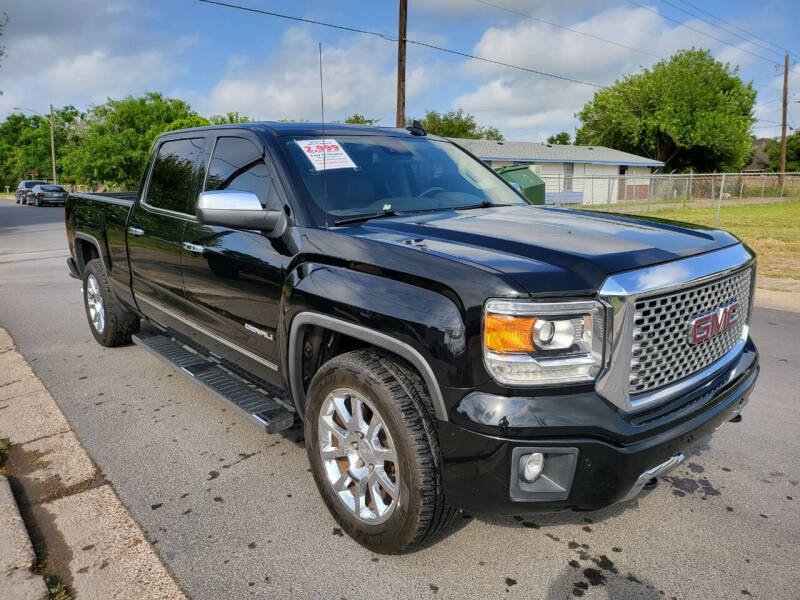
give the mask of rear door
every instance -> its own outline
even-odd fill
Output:
[[[279,307],[283,277],[291,257],[283,244],[270,239],[261,232],[206,225],[193,221],[187,223],[184,233],[183,275],[189,320],[202,326],[202,344],[227,359],[273,383],[280,384],[276,366],[280,364],[278,337]],[[265,155],[261,141],[249,132],[231,130],[219,133],[212,142],[212,152],[202,189],[207,190],[229,190],[250,191],[257,195],[265,209],[284,210],[284,197],[278,186],[271,162]]]
[[[135,301],[144,314],[174,328],[181,329],[181,319],[185,319],[185,306],[181,265],[181,243],[185,226],[194,219],[190,207],[190,196],[196,189],[199,179],[199,164],[205,141],[203,136],[181,138],[168,138],[160,142],[139,200],[135,203],[128,223],[127,240]]]

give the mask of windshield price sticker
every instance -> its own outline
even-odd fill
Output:
[[[326,170],[348,168],[357,168],[343,147],[335,140],[335,139],[327,138],[329,139],[303,140],[297,140],[296,142],[317,171]]]

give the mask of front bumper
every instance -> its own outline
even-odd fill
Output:
[[[759,371],[757,350],[749,339],[741,355],[722,371],[675,402],[635,415],[625,414],[594,393],[526,398],[468,392],[453,409],[450,421],[440,423],[440,443],[443,456],[445,496],[451,504],[475,512],[508,514],[566,508],[594,510],[635,496],[647,480],[646,472],[660,466],[676,467],[671,460],[739,414],[753,389]],[[543,493],[519,485],[519,457],[526,452],[549,450],[560,464],[560,481],[567,481],[560,493],[557,485]],[[574,455],[572,471],[564,475],[564,455]]]

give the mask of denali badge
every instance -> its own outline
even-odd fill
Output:
[[[693,344],[699,343],[708,339],[727,329],[736,325],[738,321],[738,312],[740,305],[739,300],[735,300],[713,312],[699,316],[690,321],[689,325],[688,338],[689,342]]]
[[[244,323],[244,328],[248,330],[271,341],[274,339],[273,334],[269,332],[258,328],[248,323]]]

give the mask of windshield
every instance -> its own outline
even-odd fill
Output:
[[[448,142],[417,137],[346,135],[326,138],[324,147],[321,139],[292,137],[285,141],[291,164],[321,215],[327,214],[330,222],[356,217],[392,212],[401,213],[495,205],[520,205],[528,203],[486,166]]]
[[[43,186],[39,186],[42,190],[47,191],[63,192],[64,190],[61,186],[53,185],[41,185]]]

